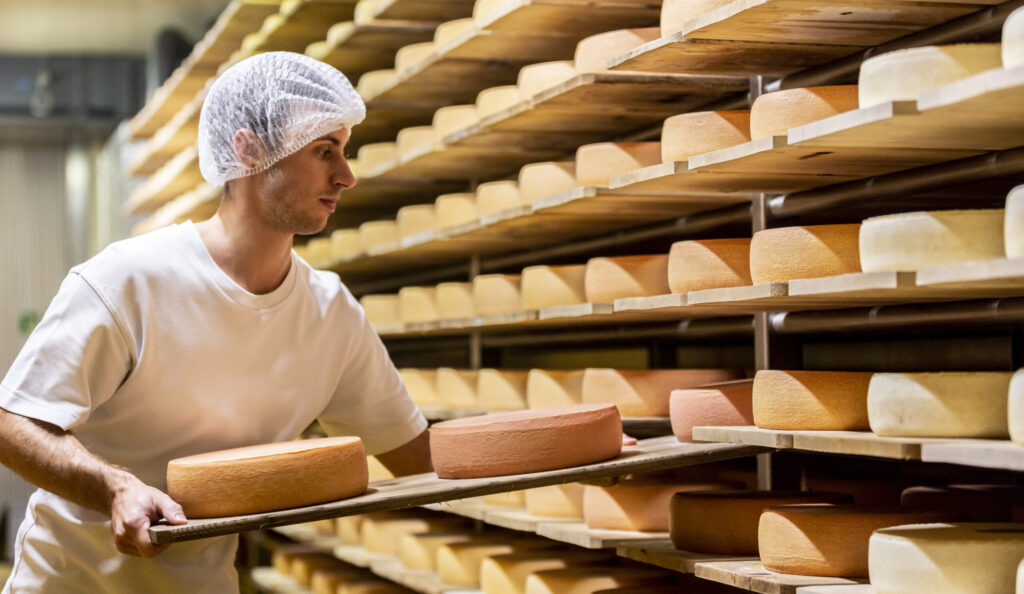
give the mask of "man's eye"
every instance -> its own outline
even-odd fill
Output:
[[[328,149],[324,149],[320,151],[320,156],[323,158],[330,156],[332,150]]]

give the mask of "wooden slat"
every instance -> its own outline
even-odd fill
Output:
[[[485,513],[483,520],[488,524],[508,529],[526,532],[537,533],[539,526],[545,524],[570,523],[578,520],[567,518],[552,518],[536,516],[531,514],[523,508],[507,508],[502,509],[498,506],[491,506]]]
[[[759,561],[757,557],[718,556],[702,554],[676,549],[668,538],[661,539],[641,540],[621,543],[616,547],[618,556],[682,573],[693,574],[697,563],[706,562],[721,562],[725,561],[755,563]]]
[[[194,189],[203,179],[199,169],[197,150],[195,146],[190,146],[176,155],[131,194],[126,204],[129,214],[151,212],[172,199]]]
[[[698,577],[763,594],[797,594],[800,587],[819,585],[843,585],[856,584],[859,580],[782,574],[769,571],[759,562],[726,561],[697,563],[694,574]]]
[[[921,459],[926,462],[947,463],[977,467],[999,469],[1019,472],[1024,470],[1024,446],[1007,440],[958,439],[923,444],[921,450]]]
[[[471,16],[474,0],[391,0],[383,3],[374,17],[379,19],[421,21],[441,23]]]
[[[483,29],[496,32],[533,33],[540,31],[550,35],[568,35],[579,39],[610,30],[657,26],[660,19],[660,2],[635,2],[609,1],[567,2],[544,0],[520,0],[509,3],[480,21],[480,25]]]
[[[431,24],[382,22],[362,25],[349,22],[336,24],[330,31],[322,44],[314,44],[306,47],[306,53],[335,67],[341,71],[353,82],[368,71],[390,68],[393,64],[396,51],[406,45],[429,41],[433,38],[435,27]],[[354,131],[354,135],[361,130],[358,126]]]
[[[625,542],[638,541],[643,541],[660,538],[667,538],[668,534],[661,532],[646,532],[590,529],[584,522],[556,522],[552,523],[543,523],[537,526],[536,531],[538,535],[562,542],[589,549],[613,549]]]
[[[1024,293],[1024,258],[1005,259],[1006,258],[964,262],[923,268],[916,272],[916,284],[923,288],[963,290],[975,289],[986,294],[1011,295]]]
[[[947,438],[916,438],[880,437],[868,431],[785,431],[761,429],[753,426],[737,427],[694,427],[694,439],[769,447],[765,444],[778,444],[771,447],[786,448],[834,454],[867,456],[903,460],[921,460],[923,446],[927,444],[939,444],[953,441]]]
[[[720,427],[694,427],[694,439],[725,443],[740,443],[778,449],[787,449],[793,447],[793,438],[791,432],[762,429],[751,426],[724,426]]]
[[[794,280],[789,282],[789,296],[810,299],[829,296],[840,298],[851,306],[946,301],[969,299],[1017,296],[1024,290],[1024,282],[1009,283],[1003,282],[998,283],[984,282],[977,285],[973,283],[930,283],[917,280],[919,273],[911,272],[874,272],[851,274],[813,279]],[[969,270],[969,275],[977,271],[974,266],[949,265],[937,268],[940,274],[948,270]]]

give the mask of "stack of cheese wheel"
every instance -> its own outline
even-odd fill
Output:
[[[167,468],[167,493],[181,505],[188,518],[205,518],[251,514],[328,502],[359,495],[367,489],[368,473],[365,450],[360,439],[355,437],[334,437],[258,445],[212,452],[171,460]]]
[[[684,492],[712,491],[737,487],[741,485],[718,482],[714,483],[666,483],[659,479],[651,479],[641,476],[624,478],[615,485],[607,486],[585,485],[583,497],[583,518],[588,527],[593,529],[655,532],[665,532],[669,530],[669,504],[674,494]]]
[[[408,368],[404,368],[399,370],[403,383],[414,403],[421,407],[439,406],[441,402],[438,398],[436,389],[437,381],[437,370]]]
[[[517,208],[523,204],[517,181],[506,181],[485,182],[476,188],[476,205],[478,214],[482,217],[491,214]]]
[[[470,541],[472,534],[469,530],[460,531],[452,530],[453,531],[423,532],[406,534],[401,537],[399,544],[399,551],[398,555],[403,565],[410,569],[436,571],[436,563],[437,551],[443,546],[453,543]]]
[[[431,231],[435,228],[435,208],[433,204],[420,204],[416,205],[405,206],[399,209],[396,216],[396,223],[399,236],[402,239]]]
[[[435,322],[439,319],[436,303],[436,287],[404,287],[399,290],[399,310],[401,322],[405,324]]]
[[[360,225],[359,230],[359,238],[361,250],[366,253],[372,253],[379,250],[386,249],[392,244],[400,241],[397,225],[396,221],[370,221]]]
[[[435,230],[443,230],[477,221],[479,216],[476,209],[476,195],[472,193],[455,193],[438,196],[434,204],[434,220]]]
[[[471,283],[450,282],[437,285],[435,292],[436,306],[439,320],[455,320],[475,317],[476,313],[472,287]]]
[[[437,551],[436,568],[442,582],[447,584],[478,587],[481,579],[480,572],[482,563],[485,559],[498,555],[503,555],[532,550],[555,548],[558,544],[547,539],[531,538],[519,538],[507,535],[495,535],[490,537],[478,537],[462,542],[455,542],[442,545]]]
[[[693,388],[673,390],[670,395],[669,409],[673,433],[680,442],[693,442],[693,427],[698,426],[729,426],[753,424],[752,396],[753,388],[753,380],[736,380]]]
[[[768,491],[717,490],[675,493],[670,502],[670,538],[677,549],[706,554],[752,556],[758,555],[758,527],[761,515],[766,508],[783,505],[817,503],[849,503],[852,498],[846,495],[827,493]]]
[[[750,123],[750,135],[752,139],[776,136],[785,136],[791,128],[802,126],[858,107],[858,89],[856,85],[838,85],[784,90],[765,94],[758,97],[751,106]]]
[[[1011,438],[1014,442],[1024,444],[1024,370],[1018,370],[1012,377],[1009,385],[1008,392],[1007,412],[1008,420],[1008,432]]]
[[[755,375],[752,398],[753,417],[756,425],[765,429],[790,430],[865,430],[869,428],[867,404],[869,383],[873,374],[864,372],[794,371],[761,370]]]
[[[713,10],[730,4],[732,0],[663,0],[660,18],[660,28],[662,36],[667,36],[680,31],[687,22]]]
[[[484,594],[523,594],[528,576],[539,571],[571,567],[605,565],[614,563],[614,556],[607,552],[576,549],[542,549],[492,556],[483,560],[480,571],[480,584]]]
[[[337,260],[346,260],[354,258],[363,253],[360,241],[359,233],[358,229],[338,229],[331,233],[331,247],[332,257]]]
[[[736,379],[740,374],[728,370],[706,369],[616,370],[612,369],[588,368],[584,373],[582,387],[583,403],[614,403],[623,417],[667,417],[670,413],[670,397],[673,389],[683,389]]]
[[[468,478],[516,474],[556,469],[597,462],[618,456],[622,447],[622,424],[615,405],[584,405],[501,413],[478,417],[471,417],[438,423],[430,428],[430,450],[436,473],[440,478]]]
[[[871,585],[880,594],[914,594],[922,592],[939,593],[954,592],[964,594],[1008,594],[1013,592],[1019,564],[1024,554],[1024,525],[1004,523],[940,524],[905,525],[877,530],[870,538],[869,564]]]
[[[854,224],[792,227],[769,229],[755,233],[751,241],[750,252],[750,276],[754,284],[782,282],[798,279],[815,278],[861,272],[858,242],[860,225]]]
[[[475,310],[478,315],[498,315],[518,312],[522,310],[522,302],[520,289],[521,275],[487,274],[476,276],[473,280],[473,293]]]
[[[918,212],[873,217],[865,220],[860,229],[859,245],[861,266],[864,272],[887,271],[914,271],[924,267],[967,261],[1005,257],[1004,238],[1004,211],[1000,209],[973,210]]]
[[[525,504],[528,514],[539,517],[566,518],[583,518],[583,499],[584,485],[577,483],[569,483],[535,488],[525,491]]]
[[[528,310],[567,305],[581,304],[586,302],[585,279],[586,266],[582,265],[552,266],[539,265],[523,269],[521,279],[521,297],[523,310]]]
[[[1021,499],[1021,488],[1008,485],[976,485],[964,484],[941,487],[917,486],[906,488],[901,495],[901,505],[949,510],[960,514],[967,520],[973,522],[1008,522],[1012,520],[1014,502]]]
[[[666,119],[663,124],[661,143],[661,157],[663,162],[686,161],[693,156],[726,148],[750,141],[750,110],[733,110],[731,111],[718,111],[696,112],[677,115]]]
[[[585,38],[578,43],[574,56],[575,69],[579,73],[601,73],[607,71],[606,64],[608,60],[627,52],[646,43],[657,39],[660,35],[660,30],[654,27],[639,29],[627,29],[605,32]]]
[[[518,184],[523,204],[531,204],[537,199],[565,192],[576,188],[575,166],[574,162],[540,162],[526,165],[521,168],[518,177]]]
[[[692,240],[673,243],[669,254],[668,269],[668,286],[672,293],[679,294],[708,289],[746,286],[751,284],[750,263],[751,239],[747,238],[731,239]]]
[[[371,326],[377,329],[391,328],[402,324],[399,301],[399,296],[382,294],[380,295],[365,295],[358,300]]]
[[[581,146],[576,153],[575,165],[576,183],[580,186],[608,186],[612,177],[631,171],[661,163],[661,142],[607,142]]]
[[[450,531],[456,529],[469,529],[470,525],[461,517],[450,515],[416,511],[389,511],[368,514],[361,525],[361,540],[364,547],[371,552],[397,555],[402,537],[409,534],[427,532]]]
[[[540,409],[579,404],[583,402],[582,389],[585,370],[548,370],[534,369],[529,372],[527,380],[527,402],[530,409]]]
[[[870,428],[879,436],[1005,438],[1009,437],[1007,419],[1007,395],[1012,374],[1008,372],[941,372],[937,373],[878,373],[871,378],[867,401]]]
[[[918,47],[894,51],[869,58],[861,64],[859,79],[859,104],[862,108],[892,101],[914,101],[924,92],[968,77],[974,74],[1002,66],[1001,48],[999,43],[984,43]]]
[[[478,396],[476,391],[478,383],[478,371],[472,370],[461,370],[450,368],[438,368],[436,375],[436,393],[441,404],[445,407],[451,409],[472,409],[478,407]]]
[[[866,506],[821,504],[803,504],[779,506],[765,509],[760,518],[758,533],[758,547],[761,560],[767,570],[790,574],[852,578],[868,576],[868,542],[873,531],[883,528],[907,524],[943,521],[951,519],[951,512],[939,510],[917,510],[900,507],[874,508]]]
[[[600,257],[591,259],[587,262],[585,274],[585,292],[588,301],[592,303],[609,303],[621,298],[657,296],[669,293],[668,280],[668,255],[641,255],[608,258]]]
[[[1009,15],[1004,22],[1002,33],[1002,64],[1004,68],[1010,69],[1024,64],[1024,10],[1018,8]]]
[[[675,576],[668,572],[654,568],[644,568],[609,566],[582,566],[538,571],[529,575],[526,581],[525,594],[584,594],[624,586],[642,586],[646,587],[671,584],[675,582]]]
[[[539,94],[547,91],[577,76],[574,61],[553,61],[528,65],[523,67],[519,72],[517,80],[517,86],[522,100],[529,100]]]
[[[477,393],[479,407],[487,411],[504,411],[519,410],[527,408],[526,397],[526,384],[528,371],[514,370],[481,369],[478,375]]]

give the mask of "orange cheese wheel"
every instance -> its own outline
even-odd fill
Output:
[[[1013,520],[1013,509],[1015,501],[1021,501],[1022,489],[1011,485],[975,485],[965,484],[942,487],[922,486],[909,487],[902,492],[900,503],[905,506],[922,507],[947,510],[961,514],[968,522],[1008,522]]]
[[[658,38],[660,34],[660,29],[656,27],[637,29],[625,29],[605,32],[588,37],[580,41],[577,45],[574,57],[575,66],[577,73],[601,73],[607,71],[606,64],[608,60]]]
[[[187,517],[202,518],[230,516],[257,513],[329,502],[362,494],[369,484],[365,449],[358,437],[334,437],[259,445],[205,453],[171,460],[167,469],[168,494],[182,506]]]
[[[617,370],[613,369],[590,368],[584,371],[582,390],[583,403],[613,403],[618,406],[621,415],[625,417],[663,417],[670,415],[670,396],[673,389],[680,388],[688,388],[736,379],[738,374],[730,370],[702,369]]]
[[[907,524],[937,522],[950,519],[951,512],[938,510],[915,510],[901,507],[879,508],[851,505],[812,504],[808,505],[789,505],[769,508],[764,511],[759,522],[758,539],[760,558],[765,568],[779,573],[846,578],[868,577],[868,544],[874,530]]]
[[[430,428],[430,450],[436,473],[440,478],[467,478],[508,475],[570,467],[614,458],[620,454],[622,446],[622,424],[617,408],[611,404],[583,405],[501,413],[460,419],[437,423]]]
[[[673,433],[680,442],[693,442],[693,426],[729,426],[753,424],[752,398],[753,380],[737,380],[704,387],[674,390],[670,394],[669,409]]]
[[[613,563],[614,556],[602,552],[578,549],[543,549],[500,555],[496,555],[483,560],[480,571],[482,591],[486,594],[523,594],[528,576],[538,571]]]
[[[752,283],[757,284],[857,273],[861,271],[858,243],[860,224],[843,224],[839,225],[824,225],[768,229],[755,233],[751,241],[750,256],[750,268]]]
[[[583,518],[588,527],[594,529],[662,532],[669,530],[669,503],[674,494],[681,492],[720,490],[732,486],[720,483],[644,484],[632,484],[625,482],[618,485],[607,487],[588,485],[584,487],[583,504]]]
[[[751,239],[747,238],[731,239],[692,240],[673,243],[669,254],[668,271],[668,285],[672,293],[680,294],[707,289],[746,286],[751,285],[750,266],[750,251]]]
[[[755,491],[721,490],[715,491],[680,492],[674,495],[670,503],[670,535],[674,546],[679,549],[704,554],[754,556],[758,555],[758,526],[761,514],[767,508],[775,506],[804,503],[850,503],[853,499],[847,495],[835,494],[786,491]]]
[[[656,296],[669,293],[668,280],[668,255],[640,255],[608,258],[593,258],[588,261],[585,274],[585,291],[588,301],[592,303],[610,303],[619,298]]]
[[[686,161],[693,156],[734,146],[750,141],[750,110],[732,110],[730,111],[716,111],[696,112],[677,115],[666,119],[663,125],[661,143],[661,157],[663,162]]]
[[[752,399],[754,423],[760,428],[784,430],[868,430],[867,401],[867,392],[872,373],[862,372],[793,371],[761,370],[755,376]]]
[[[761,95],[752,103],[750,119],[751,138],[755,139],[772,136],[786,136],[790,129],[858,108],[859,104],[857,85],[837,85],[806,88],[789,89]]]

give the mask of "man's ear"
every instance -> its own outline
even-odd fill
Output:
[[[237,160],[248,168],[252,168],[264,158],[264,150],[260,141],[254,132],[249,129],[240,129],[235,134],[233,138],[233,149]]]

